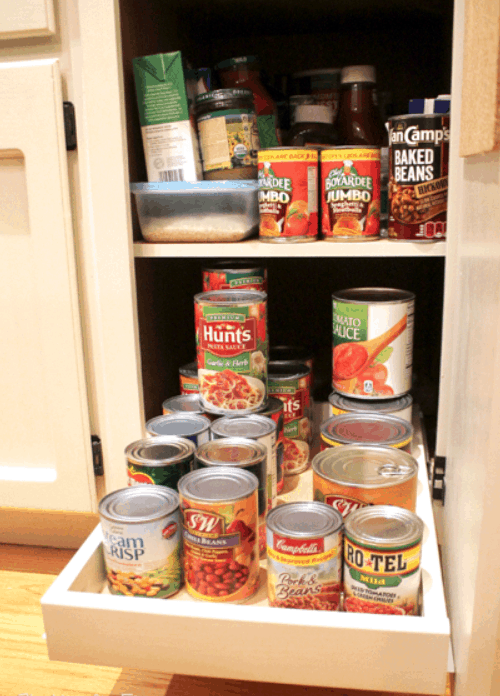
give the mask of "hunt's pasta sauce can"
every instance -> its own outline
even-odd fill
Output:
[[[258,411],[265,401],[267,394],[268,339],[267,332],[267,295],[263,292],[252,290],[228,290],[200,293],[195,296],[195,323],[200,401],[204,409],[209,412],[224,415],[242,415]]]
[[[240,261],[232,261],[216,262],[202,269],[202,289],[204,292],[212,290],[240,289],[252,289],[267,292],[267,269],[262,266],[239,260]]]

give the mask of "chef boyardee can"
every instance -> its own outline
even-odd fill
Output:
[[[199,390],[199,385],[197,367],[197,362],[192,362],[180,367],[179,370],[180,394],[198,394]]]
[[[258,501],[257,497],[258,479],[251,472],[232,467],[224,468],[210,467],[193,471],[179,481],[180,506],[183,518],[184,562],[187,591],[196,599],[218,602],[244,602],[257,591],[259,579],[259,564],[257,538],[258,512]]]
[[[291,608],[335,611],[339,609],[341,585],[342,561],[342,518],[340,514],[327,505],[317,502],[297,502],[280,505],[267,515],[268,597],[270,606]]]
[[[407,394],[395,399],[381,400],[362,400],[353,399],[334,391],[328,397],[330,416],[341,415],[347,413],[360,413],[364,412],[376,415],[393,415],[411,423],[412,421],[412,406],[413,400],[410,394]]]
[[[153,436],[177,436],[190,440],[198,447],[209,439],[210,420],[203,415],[187,413],[171,414],[158,416],[146,422],[145,428],[148,435]]]
[[[181,588],[183,581],[181,559],[181,524],[178,495],[175,491],[161,487],[142,487],[116,490],[103,498],[98,505],[103,535],[103,546],[107,580],[110,592],[119,595],[164,598],[172,596]]]
[[[273,397],[269,397],[259,411],[259,415],[270,418],[276,425],[276,487],[277,493],[282,491],[284,484],[284,404],[280,399]]]
[[[411,447],[413,432],[413,427],[409,422],[394,416],[365,413],[349,413],[332,417],[323,423],[320,429],[321,449],[351,444],[366,445],[380,445],[392,447],[411,453]]]
[[[418,597],[421,579],[421,548],[424,525],[421,519],[415,514],[404,509],[390,506],[372,506],[353,512],[345,521],[344,552],[344,611],[349,612],[402,615],[414,615],[418,613]]]
[[[128,486],[135,486],[141,484],[154,484],[176,489],[179,479],[192,469],[195,449],[194,443],[190,440],[175,436],[161,436],[137,441],[127,446],[125,453],[127,462]]]
[[[240,289],[250,289],[267,292],[267,269],[259,265],[254,265],[246,261],[227,261],[213,263],[202,269],[202,288],[203,292],[214,290]]]

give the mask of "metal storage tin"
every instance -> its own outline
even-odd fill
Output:
[[[109,589],[112,594],[164,598],[174,594],[182,587],[181,540],[181,521],[179,509],[179,498],[176,492],[166,487],[146,487],[121,489],[108,494],[99,502],[99,512],[103,534],[103,548]]]
[[[411,453],[411,445],[413,434],[413,427],[409,422],[395,416],[373,414],[369,413],[349,413],[330,418],[321,425],[320,432],[322,449],[343,445],[355,444],[362,445],[379,445],[393,447]]]
[[[127,462],[127,471],[129,479],[129,487],[141,484],[154,484],[176,489],[179,479],[192,469],[195,449],[194,443],[190,440],[175,436],[160,436],[136,441],[128,445],[125,451]]]
[[[271,419],[276,425],[276,489],[278,494],[283,489],[284,483],[284,404],[280,399],[273,397],[269,397],[261,409],[259,410],[259,414]]]
[[[330,416],[341,415],[345,413],[360,413],[364,412],[376,415],[393,415],[406,421],[412,424],[412,408],[413,400],[411,395],[407,394],[396,399],[386,400],[367,400],[363,401],[350,398],[344,395],[334,391],[328,397]]]
[[[186,413],[182,414],[169,414],[153,418],[146,422],[146,433],[151,436],[176,436],[185,438],[192,441],[197,447],[209,440],[210,419],[202,415]]]

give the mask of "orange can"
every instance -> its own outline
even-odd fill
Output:
[[[179,367],[180,395],[199,394],[199,386],[197,362],[195,361]]]

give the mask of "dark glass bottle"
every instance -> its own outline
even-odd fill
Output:
[[[367,65],[349,66],[342,69],[341,78],[341,91],[337,127],[340,145],[369,145],[382,146],[386,144],[387,134],[378,108],[376,90],[375,67]]]

